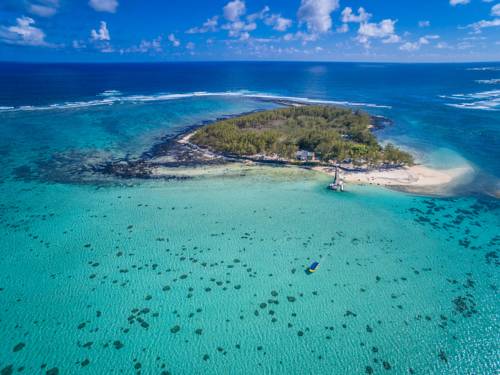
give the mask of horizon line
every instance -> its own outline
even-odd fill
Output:
[[[449,61],[417,61],[413,62],[403,61],[384,61],[344,60],[276,60],[268,59],[261,60],[230,59],[226,60],[179,60],[157,61],[39,61],[17,60],[0,60],[0,64],[84,64],[140,64],[165,64],[188,63],[326,63],[339,64],[343,63],[372,64],[403,64],[407,65],[414,64],[463,64],[500,63],[500,60]]]

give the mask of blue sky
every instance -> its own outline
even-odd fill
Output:
[[[84,61],[102,62],[212,60],[295,60],[340,61],[399,61],[403,62],[438,61],[473,61],[500,60],[500,0],[242,0],[0,0],[0,60],[19,61]]]

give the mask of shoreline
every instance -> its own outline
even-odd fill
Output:
[[[265,165],[279,167],[292,167],[319,172],[334,177],[334,165],[312,162],[306,162],[262,155],[249,155],[243,156],[217,152],[199,146],[191,142],[191,138],[200,128],[221,120],[240,116],[260,111],[256,110],[240,114],[229,115],[187,126],[161,138],[139,156],[120,158],[108,158],[93,154],[69,155],[54,155],[37,171],[30,171],[29,176],[20,176],[20,178],[36,178],[46,174],[57,182],[83,183],[100,182],[115,178],[124,180],[149,179],[182,180],[218,174],[209,170],[234,164],[250,167],[254,165]],[[377,168],[354,170],[351,165],[339,165],[342,180],[350,184],[379,186],[395,190],[416,194],[443,196],[461,195],[465,191],[461,189],[475,177],[475,169],[469,165],[447,169],[437,169],[422,165],[415,165],[410,167],[396,166],[384,166]],[[373,132],[393,124],[390,119],[377,115],[371,115],[371,128]],[[278,104],[283,106],[302,105],[306,104],[280,100]],[[499,198],[500,194],[490,191],[485,194]]]
[[[396,190],[417,194],[446,196],[453,195],[455,188],[469,182],[473,179],[475,173],[473,168],[470,166],[457,167],[448,169],[436,169],[420,164],[415,166],[393,168],[375,169],[360,171],[342,171],[341,176],[345,182],[358,185],[369,185],[380,186]],[[334,173],[329,167],[312,167],[313,169],[333,177]]]
[[[358,185],[373,185],[416,194],[446,196],[453,195],[454,188],[468,182],[474,178],[475,171],[473,167],[469,165],[446,169],[438,169],[420,164],[410,166],[404,166],[355,170],[340,166],[341,176],[345,182]],[[189,129],[191,130],[178,136],[176,143],[196,148],[208,158],[224,158],[229,161],[245,164],[271,164],[279,166],[294,167],[312,170],[334,177],[335,173],[334,166],[322,165],[315,165],[285,160],[260,157],[226,155],[202,148],[190,142],[197,129]],[[155,176],[160,176],[157,170]]]

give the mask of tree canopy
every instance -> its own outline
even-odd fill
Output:
[[[321,161],[352,159],[353,163],[362,164],[378,165],[385,163],[404,165],[413,163],[412,156],[391,144],[381,147],[370,129],[371,117],[364,112],[331,106],[300,106],[264,111],[223,120],[203,127],[196,131],[191,140],[195,144],[217,151],[243,156],[248,156],[258,154],[270,155],[274,154],[284,158],[293,159],[299,149],[315,152]]]

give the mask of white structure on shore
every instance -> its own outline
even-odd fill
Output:
[[[335,169],[335,174],[334,181],[327,187],[330,189],[336,191],[344,191],[344,182],[340,175],[338,166],[336,166]]]

